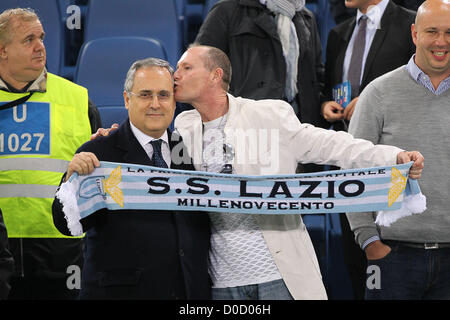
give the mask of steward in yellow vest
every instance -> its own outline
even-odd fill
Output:
[[[10,298],[15,298],[15,279],[34,278],[37,272],[38,277],[52,275],[65,281],[67,267],[71,265],[81,265],[81,239],[67,239],[54,227],[51,210],[54,194],[68,163],[79,146],[89,140],[91,134],[97,127],[91,128],[89,116],[88,98],[87,90],[67,80],[44,71],[39,82],[42,87],[45,82],[45,91],[35,91],[25,103],[0,111],[0,208],[2,209],[11,247],[16,263],[16,275],[13,280]],[[0,80],[0,105],[28,95],[29,91],[25,93],[16,93],[4,90],[9,86]],[[21,291],[17,298],[26,298]]]
[[[82,239],[65,238],[54,228],[51,208],[54,194],[68,163],[72,158],[77,148],[89,139],[92,131],[96,131],[100,123],[98,112],[93,106],[89,106],[88,94],[86,89],[67,80],[47,72],[45,68],[46,52],[43,40],[45,35],[41,22],[32,9],[15,8],[0,13],[0,204],[9,238],[9,245],[15,261],[15,273],[12,278],[9,299],[68,299],[77,297],[77,290],[70,290],[67,285],[68,271],[82,264]]]
[[[65,237],[54,227],[51,212],[51,208],[55,192],[65,171],[77,148],[90,139],[91,130],[88,114],[88,97],[86,89],[60,77],[47,73],[47,86],[52,89],[45,92],[34,92],[28,101],[20,105],[0,111],[0,207],[3,211],[10,238],[60,238]],[[0,91],[0,104],[20,98],[29,94]]]
[[[51,211],[54,195],[60,180],[75,152],[83,143],[89,140],[92,130],[89,117],[88,96],[86,89],[62,78],[44,71],[39,82],[46,87],[44,92],[35,91],[25,103],[5,110],[0,111],[0,208],[2,209],[11,247],[16,261],[16,276],[23,277],[37,273],[47,273],[62,274],[71,265],[81,265],[81,239],[67,239],[54,227]],[[0,105],[30,94],[7,91],[0,81]],[[14,297],[15,290],[13,285],[10,298]]]

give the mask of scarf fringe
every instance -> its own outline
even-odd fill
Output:
[[[403,201],[402,206],[399,210],[391,211],[380,211],[377,216],[375,223],[378,225],[388,227],[393,223],[402,218],[405,217],[424,212],[426,209],[426,197],[421,193],[405,196]]]
[[[83,229],[80,220],[81,220],[80,211],[77,204],[76,194],[77,194],[79,188],[79,184],[77,179],[70,179],[70,180],[62,184],[56,194],[56,197],[59,199],[63,206],[63,211],[65,215],[65,218],[67,221],[68,228],[72,235],[73,236],[83,236]]]

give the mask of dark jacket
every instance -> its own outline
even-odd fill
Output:
[[[258,0],[227,0],[219,2],[212,8],[200,29],[196,39],[198,43],[219,48],[229,56],[233,70],[230,88],[230,93],[234,95],[254,99],[285,99],[286,66],[274,16],[266,7],[260,4]],[[320,114],[320,93],[323,82],[323,70],[321,45],[314,16],[308,9],[305,8],[295,14],[293,20],[299,40],[300,54],[298,64],[298,92],[297,101],[299,108],[298,116],[301,122],[311,123],[317,126],[324,125],[324,121]]]
[[[415,19],[415,12],[406,9],[396,5],[390,0],[385,10],[380,23],[382,27],[377,30],[367,56],[360,88],[360,93],[374,79],[407,63],[411,57],[415,52],[415,46],[412,40],[411,33],[411,24],[413,24]],[[328,101],[333,100],[332,95],[332,88],[336,85],[342,82],[344,60],[346,51],[356,23],[356,18],[353,17],[338,25],[331,30],[328,37],[326,53],[325,78],[325,85],[323,93],[323,101]],[[337,126],[338,122],[334,125],[336,130],[343,130],[342,126]]]
[[[82,220],[85,237],[85,247],[80,296],[81,299],[210,299],[210,283],[207,266],[210,236],[209,217],[206,213],[188,212],[126,210],[110,211],[103,209]],[[133,134],[128,119],[119,128],[107,137],[101,137],[84,144],[77,152],[93,152],[99,160],[106,161],[147,165],[152,165],[150,159]],[[55,226],[64,234],[69,234],[60,202],[56,198],[53,205],[53,214]],[[176,164],[172,162],[171,169],[194,170],[193,164]],[[171,139],[172,134],[168,131],[171,151],[179,139]]]
[[[9,250],[7,232],[6,228],[3,221],[3,216],[0,208],[0,300],[6,299],[8,295],[10,288],[9,280],[14,270],[14,261],[11,254]]]

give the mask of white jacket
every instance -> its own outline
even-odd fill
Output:
[[[228,95],[229,107],[227,122],[224,129],[227,143],[233,147],[235,154],[233,169],[236,174],[251,175],[295,174],[298,162],[336,165],[343,168],[358,168],[391,165],[395,164],[397,154],[403,150],[392,146],[378,145],[374,146],[371,142],[354,138],[348,133],[321,129],[308,124],[301,124],[290,105],[280,100],[261,100],[257,101]],[[294,299],[323,299],[327,298],[314,248],[300,215],[257,215],[257,220],[267,245],[282,277]],[[189,110],[178,115],[175,121],[175,127],[181,135],[197,170],[201,170],[202,158],[202,123],[200,115],[196,110]]]

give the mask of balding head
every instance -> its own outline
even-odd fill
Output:
[[[417,14],[415,24],[411,27],[413,41],[416,46],[416,51],[415,62],[419,68],[429,76],[432,82],[435,87],[443,80],[450,75],[450,56],[449,52],[450,48],[450,0],[426,0],[419,8]]]
[[[194,43],[189,46],[189,48],[204,48],[203,61],[205,66],[209,71],[213,71],[214,69],[219,68],[222,70],[222,81],[223,83],[222,88],[228,92],[231,79],[232,71],[231,64],[229,59],[227,55],[221,50],[217,48],[210,46],[202,45]]]
[[[436,14],[437,14],[441,11],[445,12],[446,11],[450,10],[450,0],[428,0],[424,2],[423,1],[422,5],[418,8],[415,21],[415,24],[418,25],[424,16],[431,14],[431,15]]]

